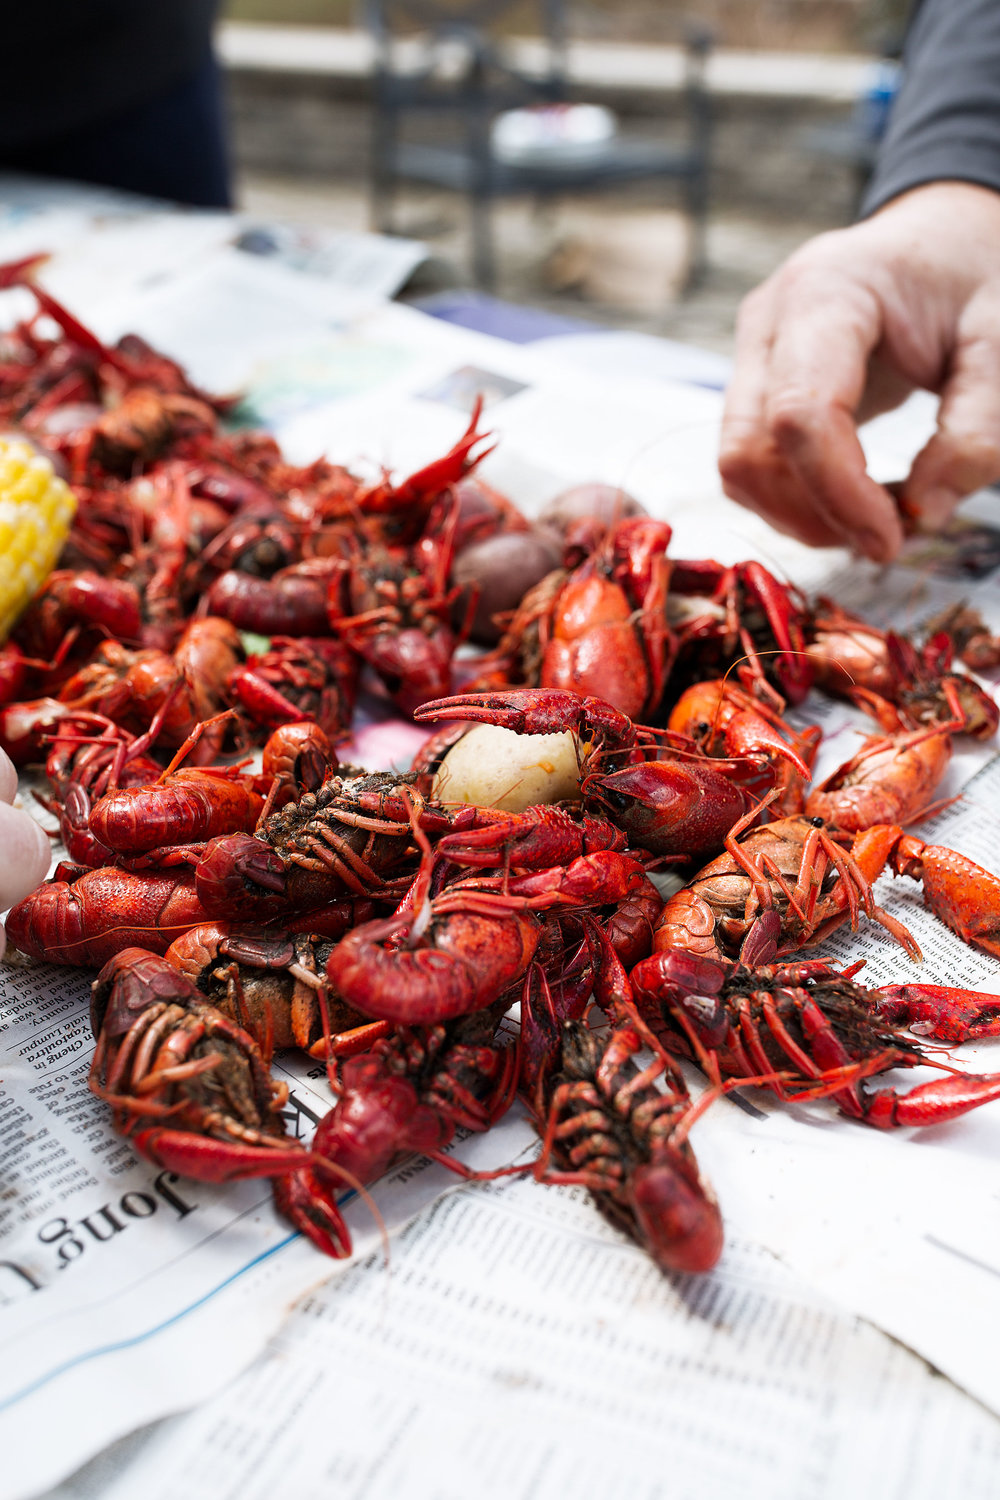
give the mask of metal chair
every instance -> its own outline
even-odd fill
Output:
[[[686,143],[676,146],[658,140],[616,137],[582,159],[515,164],[498,160],[491,147],[491,125],[500,112],[538,102],[562,102],[567,98],[565,5],[562,0],[538,0],[540,42],[526,63],[496,31],[496,24],[519,0],[458,0],[450,6],[440,0],[364,0],[364,21],[376,44],[372,174],[373,223],[380,232],[393,233],[394,190],[401,180],[414,181],[465,193],[470,203],[474,278],[478,286],[491,290],[497,279],[490,207],[495,198],[527,194],[539,199],[598,190],[644,179],[672,179],[681,181],[694,236],[690,281],[704,268],[711,113],[704,71],[713,40],[705,29],[692,30],[686,40]],[[445,143],[403,139],[404,116],[447,117],[450,128]]]

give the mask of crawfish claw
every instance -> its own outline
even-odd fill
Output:
[[[1000,878],[968,858],[945,846],[926,844],[914,836],[901,836],[891,853],[891,865],[896,873],[921,881],[925,904],[964,941],[1000,958]]]
[[[745,710],[737,710],[726,725],[725,742],[727,755],[738,759],[757,755],[784,758],[807,783],[811,776],[810,768],[794,746],[784,739],[760,714]]]
[[[973,1074],[955,1074],[946,1078],[919,1085],[905,1094],[899,1094],[893,1089],[880,1090],[864,1097],[864,1117],[867,1123],[883,1129],[905,1126],[923,1126],[941,1124],[956,1118],[981,1105],[1000,1098],[1000,1074],[977,1075]]]
[[[956,1043],[1000,1034],[1000,996],[949,986],[900,984],[884,986],[870,992],[870,999],[874,1002],[876,1015],[892,1026],[912,1026],[922,1034],[945,1042]]]
[[[349,1232],[336,1205],[332,1189],[325,1186],[310,1166],[276,1179],[273,1184],[273,1193],[277,1208],[299,1231],[307,1236],[322,1252],[335,1259],[343,1259],[350,1256],[353,1248]]]
[[[460,694],[426,703],[413,712],[416,720],[465,718],[493,723],[521,734],[547,734],[573,730],[582,740],[600,738],[603,742],[625,745],[633,742],[636,727],[628,717],[600,698],[588,697],[567,690],[523,688],[489,693]]]

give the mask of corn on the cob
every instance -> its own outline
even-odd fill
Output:
[[[65,541],[77,503],[67,484],[55,474],[51,463],[24,440],[0,437],[0,644],[4,641],[24,608],[52,570]]]

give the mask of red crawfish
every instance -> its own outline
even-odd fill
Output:
[[[831,693],[847,697],[876,718],[885,730],[927,728],[957,718],[962,726],[959,732],[987,740],[997,731],[1000,713],[990,693],[966,673],[952,670],[953,643],[946,629],[933,632],[919,646],[899,631],[880,631],[827,600],[820,600],[819,610],[811,625],[812,638],[807,649],[818,684]]]
[[[140,637],[141,646],[171,651],[182,629],[189,605],[193,602],[193,591],[187,578],[193,527],[191,513],[193,503],[181,463],[173,461],[161,468],[149,481],[159,494],[148,540],[139,544],[119,562],[115,572],[138,589],[142,605],[143,621]]]
[[[356,654],[337,639],[299,638],[276,635],[265,652],[249,657],[244,665],[235,667],[228,678],[228,691],[242,715],[257,725],[272,727],[313,719],[327,735],[336,736],[349,726],[356,701],[360,661]]]
[[[948,1076],[901,1093],[891,1088],[870,1090],[865,1079],[893,1068],[926,1065],[941,1067],[913,1037],[897,1029],[899,1022],[926,1021],[929,1010],[938,1034],[984,1035],[1000,1032],[999,997],[927,986],[892,987],[888,994],[869,990],[821,962],[743,967],[669,948],[642,961],[631,974],[637,1004],[651,1028],[674,1054],[691,1057],[712,1076],[748,1080],[755,1075],[775,1075],[767,1085],[782,1099],[831,1096],[846,1114],[882,1129],[942,1123],[1000,1096],[1000,1074],[970,1075],[946,1067]]]
[[[775,706],[753,696],[728,677],[694,684],[681,694],[668,716],[667,727],[671,731],[689,736],[704,753],[714,757],[766,757],[778,787],[777,810],[788,816],[803,810],[805,791],[822,734],[814,725],[801,731],[793,729]]]
[[[195,870],[199,893],[210,915],[228,920],[264,921],[293,911],[305,911],[347,896],[371,896],[396,867],[413,866],[409,790],[413,778],[381,772],[356,776],[332,775],[314,792],[308,792],[264,821],[254,837],[238,834],[211,839]],[[430,829],[436,820],[438,832],[451,829],[456,821],[445,808],[424,810],[420,811]],[[467,813],[474,820],[475,808]]]
[[[449,833],[438,839],[435,846],[439,857],[464,867],[487,869],[499,867],[518,871],[564,865],[582,855],[605,849],[622,850],[626,847],[626,835],[606,819],[577,816],[562,806],[544,804],[527,808],[524,813],[511,813],[499,809],[479,808],[475,826]]]
[[[896,681],[886,642],[886,633],[847,611],[829,599],[821,596],[808,623],[807,655],[811,664],[816,685],[832,695],[850,697],[857,686],[888,698],[895,691]]]
[[[581,790],[586,804],[623,828],[632,843],[659,855],[696,857],[719,849],[729,828],[758,804],[754,792],[766,789],[774,778],[766,757],[773,754],[788,760],[806,777],[809,770],[796,751],[761,718],[753,730],[740,720],[741,747],[752,737],[758,752],[727,761],[712,760],[685,736],[637,725],[608,702],[556,689],[514,689],[502,692],[462,694],[426,705],[414,715],[417,719],[452,718],[484,720],[521,733],[550,733],[572,729],[582,743]]]
[[[672,530],[666,523],[633,516],[612,526],[598,551],[590,554],[570,573],[555,602],[542,639],[548,635],[540,670],[540,686],[604,697],[633,717],[656,710],[673,657],[674,645],[666,624],[666,602],[670,565],[666,556]]]
[[[364,1053],[345,1062],[340,1071],[337,1103],[319,1124],[312,1144],[319,1163],[294,1174],[277,1185],[276,1198],[289,1216],[305,1217],[316,1200],[323,1202],[328,1163],[348,1180],[372,1185],[397,1162],[415,1153],[430,1158],[463,1176],[472,1175],[444,1153],[459,1129],[484,1133],[505,1114],[514,1097],[517,1075],[516,1048],[497,1034],[500,1005],[436,1026],[401,1027]]]
[[[262,757],[262,774],[266,783],[277,777],[285,780],[300,791],[316,791],[327,777],[337,770],[338,764],[336,753],[327,735],[317,723],[300,721],[284,724],[274,730],[265,744]]]
[[[227,571],[214,580],[204,597],[204,606],[210,614],[224,617],[239,629],[267,636],[317,637],[328,633],[327,592],[331,580],[338,579],[342,570],[342,561],[335,557],[307,559],[280,570],[268,579],[233,570]]]
[[[467,428],[446,453],[395,484],[387,474],[378,482],[356,492],[351,501],[352,510],[359,512],[370,522],[375,522],[383,540],[411,546],[424,532],[433,506],[443,494],[453,490],[493,449],[479,445],[490,442],[490,434],[479,433],[478,426],[483,406],[483,397],[478,397],[473,406]]]
[[[974,671],[988,671],[1000,665],[1000,637],[992,633],[979,611],[963,603],[959,603],[944,610],[924,624],[928,639],[943,632],[947,637],[955,654]]]
[[[951,762],[952,736],[947,723],[939,729],[930,728],[867,737],[857,753],[811,791],[803,807],[807,816],[821,818],[830,826],[849,834],[879,823],[908,823],[926,814],[934,791]]]
[[[351,1045],[357,1051],[370,1044],[380,1032],[324,985],[323,973],[334,943],[356,924],[371,919],[375,909],[371,901],[331,903],[321,915],[322,936],[314,931],[278,932],[220,924],[201,924],[175,939],[164,956],[194,983],[201,995],[252,1036],[265,1053],[293,1046],[309,1049],[322,1038],[333,1037],[332,1051],[339,1056]],[[343,1034],[355,1034],[350,1042]]]
[[[614,953],[591,924],[587,933],[594,965],[594,999],[614,1018],[611,1034],[591,1032],[581,1019],[590,998],[562,1000],[536,967],[526,979],[521,1005],[524,1092],[544,1145],[534,1170],[538,1181],[586,1186],[602,1214],[618,1229],[645,1249],[664,1272],[704,1272],[716,1263],[722,1250],[722,1223],[716,1196],[701,1175],[686,1136],[702,1108],[693,1106],[680,1072],[654,1042],[654,1061],[641,1069],[634,1059],[650,1038],[648,1029],[634,1011],[630,983]]]
[[[767,702],[799,704],[813,683],[813,668],[805,652],[808,611],[804,596],[793,585],[782,583],[756,560],[726,566],[712,560],[674,561],[671,575],[668,614],[678,636],[678,652],[674,675],[684,683],[718,676],[735,666],[737,678],[750,694]]]
[[[156,737],[158,718],[140,739],[111,724],[99,735],[81,733],[69,719],[55,732],[46,771],[57,793],[53,799],[38,799],[59,817],[62,837],[70,860],[93,868],[120,863],[127,857],[210,838],[226,828],[253,828],[265,805],[264,790],[285,801],[299,786],[320,784],[335,756],[317,725],[287,726],[275,732],[265,746],[262,776],[242,778],[238,769],[212,768],[166,772],[143,752]]]
[[[609,701],[624,714],[636,718],[657,708],[673,656],[673,641],[665,617],[670,564],[665,554],[672,533],[668,524],[636,516],[607,528],[598,547],[580,560],[568,553],[569,566],[549,574],[526,595],[494,654],[490,682],[508,682],[518,677],[542,688],[560,689]]]
[[[144,752],[156,738],[156,720],[147,735],[137,738],[108,720],[98,734],[93,723],[81,723],[72,718],[62,721],[53,733],[45,772],[54,793],[49,799],[35,794],[43,805],[59,819],[60,832],[69,860],[93,868],[116,862],[114,852],[90,830],[89,820],[94,798],[100,798],[112,783],[121,786],[143,785],[159,777],[162,768]],[[85,715],[84,720],[92,720],[95,716]]]
[[[737,823],[726,836],[724,853],[702,868],[686,886],[667,899],[654,934],[654,949],[680,948],[708,958],[737,957],[756,964],[821,939],[848,919],[855,927],[862,912],[885,927],[916,958],[921,951],[905,928],[875,904],[870,888],[900,840],[903,830],[893,825],[877,825],[856,835],[849,851],[839,847],[820,819],[794,816],[746,831],[753,814]]]
[[[254,826],[265,809],[265,798],[257,788],[258,777],[244,775],[238,767],[176,768],[205,732],[211,736],[217,728],[218,720],[209,720],[197,725],[155,783],[111,790],[98,800],[90,812],[89,829],[102,844],[120,854],[132,855],[202,841],[228,832],[247,831]],[[228,721],[232,711],[217,717]]]
[[[581,874],[594,865],[580,862],[585,856],[624,852],[627,843],[624,833],[605,819],[571,815],[566,809],[553,805],[528,808],[524,814],[511,814],[485,808],[479,809],[480,826],[447,834],[437,840],[434,848],[439,859],[465,868],[498,869],[524,877],[539,871],[541,884],[533,887],[536,896],[547,883],[557,889],[564,884],[582,897]],[[611,866],[625,872],[619,884],[610,879],[607,924],[616,948],[630,964],[649,951],[653,926],[663,903],[653,883],[631,862]],[[609,879],[608,869],[598,872],[593,888],[598,892]],[[516,887],[522,894],[528,893],[531,883],[524,880]],[[564,881],[563,870],[569,865],[576,873]]]
[[[64,570],[52,572],[21,618],[14,633],[17,642],[29,657],[47,659],[55,658],[71,629],[82,633],[74,648],[77,655],[84,655],[102,638],[139,643],[141,637],[142,615],[140,595],[134,585],[120,579],[104,578],[95,572]]]
[[[1000,958],[1000,877],[947,846],[930,844],[900,830],[891,852],[889,862],[894,873],[915,879],[921,884],[924,903],[953,931],[964,941]]]
[[[528,812],[515,820],[518,829],[509,849],[503,876],[487,877],[483,874],[473,883],[477,889],[515,895],[536,910],[568,918],[576,911],[601,912],[602,927],[617,954],[629,966],[650,950],[654,926],[664,903],[657,890],[641,863],[625,851],[623,841],[606,837],[611,825],[585,817],[559,850],[547,836],[535,841],[529,820],[531,814],[543,814],[543,833],[547,833],[560,809],[539,807]],[[483,852],[475,830],[469,834],[449,834],[436,842],[438,860],[453,860],[459,864],[478,864],[485,873],[486,863],[466,858],[465,849],[478,856]],[[483,832],[495,833],[499,825],[489,823]],[[494,866],[497,846],[492,846]]]
[[[179,934],[210,919],[197,898],[193,874],[183,869],[162,872],[137,873],[115,868],[87,870],[72,881],[54,880],[44,884],[13,908],[6,919],[7,938],[20,952],[35,958],[59,964],[99,966],[125,948],[138,945],[161,955]]]
[[[243,653],[238,633],[229,622],[212,616],[189,622],[173,653],[152,649],[131,652],[114,641],[103,641],[87,663],[62,688],[59,697],[73,708],[102,713],[141,733],[161,714],[161,743],[174,748],[183,743],[196,724],[215,717],[223,705],[229,677]],[[216,720],[220,733],[204,737],[194,759],[211,759],[222,743],[225,721]]]
[[[535,911],[584,911],[627,900],[649,884],[644,870],[634,859],[615,851],[606,850],[576,858],[566,867],[538,871],[514,877],[483,877],[456,882],[432,897],[432,866],[427,854],[411,890],[396,916],[364,925],[345,936],[332,953],[327,966],[328,979],[342,997],[363,1013],[399,1024],[434,1024],[488,1005],[523,974],[538,948],[542,928]]]
[[[401,710],[408,714],[421,703],[448,691],[451,683],[451,661],[460,638],[451,628],[451,611],[459,590],[448,589],[458,509],[453,502],[435,507],[419,540],[412,548],[388,547],[374,541],[352,543],[350,559],[343,566],[342,579],[330,585],[329,623],[343,642],[374,669]]]
[[[250,1178],[273,1178],[278,1208],[325,1253],[338,1258],[350,1253],[350,1243],[334,1198],[335,1187],[358,1184],[346,1173],[286,1136],[281,1110],[287,1100],[287,1086],[271,1079],[263,1056],[251,1036],[203,1000],[189,980],[156,955],[132,947],[102,969],[95,982],[92,1014],[99,1039],[89,1079],[92,1092],[111,1106],[113,1123],[141,1155],[170,1171],[217,1184]],[[278,1185],[322,1163],[323,1179],[311,1178],[308,1197],[301,1176],[294,1191],[282,1192]]]
[[[326,972],[331,985],[347,1003],[364,1014],[402,1026],[439,1024],[488,1006],[524,973],[537,948],[541,929],[538,919],[520,903],[495,892],[453,889],[437,897],[417,900],[413,911],[363,924],[346,935],[331,953]]]
[[[265,799],[252,783],[258,778],[248,778],[236,768],[211,767],[198,769],[184,767],[163,774],[153,785],[122,787],[103,796],[90,811],[89,828],[104,845],[119,854],[130,855],[203,840],[238,831],[247,832],[254,827],[264,808]]]
[[[483,891],[502,891],[528,903],[532,910],[570,916],[575,912],[601,914],[603,929],[622,962],[634,962],[637,954],[648,950],[662,901],[642,864],[627,852],[605,849],[579,856],[565,866],[525,872],[512,879],[480,877],[474,884]],[[450,889],[461,889],[462,882]]]

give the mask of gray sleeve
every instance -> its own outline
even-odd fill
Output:
[[[893,110],[874,174],[865,196],[861,213],[869,214],[900,193],[926,182],[947,179],[967,181],[1000,190],[1000,0],[919,0],[905,43],[903,82]]]

